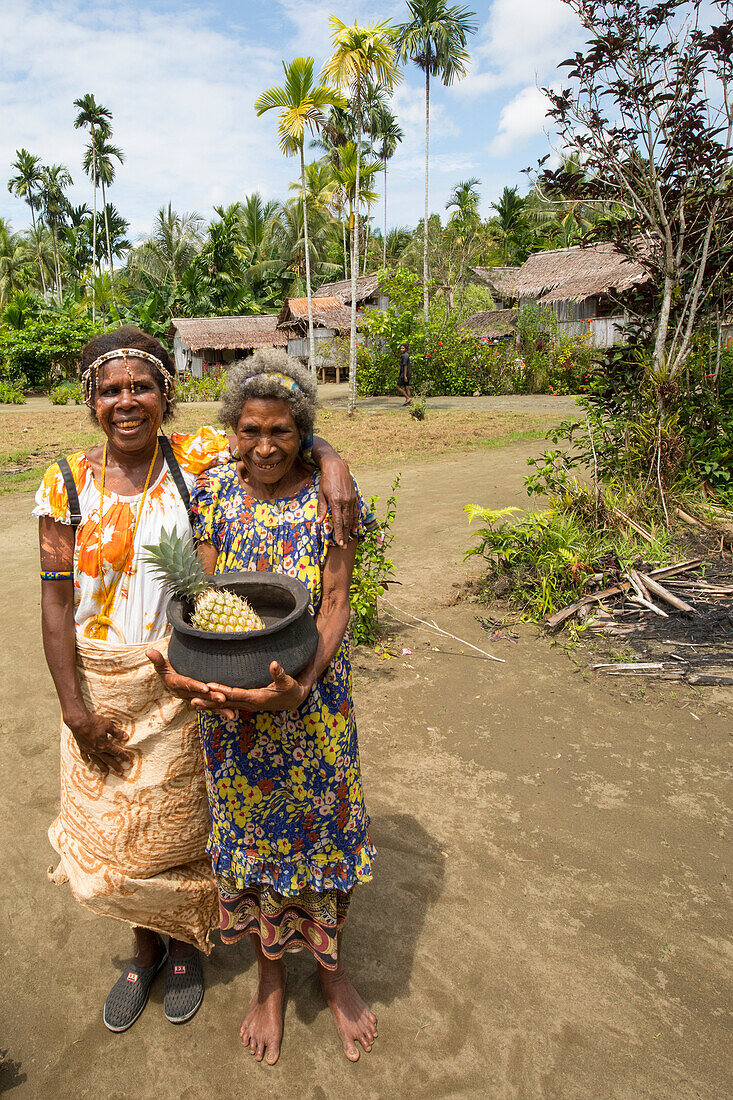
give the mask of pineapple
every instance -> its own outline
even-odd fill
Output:
[[[218,633],[246,632],[263,629],[265,624],[246,600],[226,589],[211,586],[209,580],[200,563],[193,544],[189,539],[162,530],[159,544],[145,546],[148,561],[154,564],[166,588],[174,595],[193,602],[195,610],[191,618],[191,625],[198,629]]]

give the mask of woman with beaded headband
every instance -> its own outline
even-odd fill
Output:
[[[133,928],[137,950],[106,998],[103,1022],[113,1031],[125,1031],[143,1011],[154,976],[166,967],[165,1014],[172,1023],[192,1017],[203,997],[203,972],[199,951],[210,951],[210,933],[219,923],[216,887],[205,851],[209,819],[196,715],[186,700],[169,695],[144,654],[151,642],[164,653],[167,646],[166,594],[140,552],[143,545],[158,541],[161,529],[191,532],[184,495],[193,490],[197,476],[214,464],[230,461],[229,441],[223,432],[207,426],[190,435],[159,436],[162,423],[172,417],[175,404],[174,368],[169,353],[157,340],[130,326],[93,338],[82,353],[82,379],[86,403],[105,438],[98,446],[68,456],[47,470],[35,499],[40,531],[43,643],[62,711],[61,766],[61,810],[48,835],[61,860],[52,877],[56,883],[68,881],[77,900],[94,912],[126,922]],[[312,449],[320,459],[329,503],[347,541],[355,498],[348,468],[322,439]],[[205,685],[192,685],[189,694],[207,695]]]

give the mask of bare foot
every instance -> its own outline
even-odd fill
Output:
[[[278,1060],[283,1030],[283,1008],[286,979],[285,965],[280,961],[262,960],[259,967],[258,989],[250,1005],[240,1030],[240,1036],[243,1043],[259,1061],[265,1060],[267,1064],[274,1065]]]
[[[348,1059],[356,1062],[360,1056],[358,1042],[366,1053],[370,1052],[377,1035],[377,1019],[349,981],[342,968],[332,973],[319,966],[319,976],[324,994],[331,1010]]]

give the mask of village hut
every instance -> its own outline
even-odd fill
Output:
[[[330,374],[334,374],[337,382],[341,381],[341,369],[329,353],[329,344],[336,336],[350,332],[351,309],[335,296],[313,296],[312,301],[315,353],[315,368],[320,371],[322,382]],[[308,299],[304,298],[287,298],[278,317],[278,326],[288,334],[287,345],[288,353],[307,362],[309,354],[308,325]]]
[[[248,356],[256,349],[268,347],[287,347],[289,334],[287,327],[279,326],[277,314],[203,317],[195,318],[172,318],[167,336],[172,342],[177,372],[198,377],[216,373],[231,362]]]
[[[518,313],[518,308],[477,311],[462,322],[462,329],[473,334],[483,343],[513,342],[516,338],[516,325]]]
[[[610,242],[602,242],[588,246],[578,246],[533,253],[510,279],[516,299],[521,304],[529,300],[554,311],[560,329],[575,335],[588,334],[594,347],[605,348],[623,341],[622,329],[629,317],[617,300],[625,292],[648,281],[648,273],[637,263],[629,260]]]
[[[370,274],[356,278],[356,297],[357,309],[370,308],[385,310],[389,307],[389,296],[379,287],[379,280],[377,274]],[[351,305],[352,299],[352,284],[351,279],[348,279],[322,285],[314,294],[314,298],[331,297],[336,297],[345,305]]]

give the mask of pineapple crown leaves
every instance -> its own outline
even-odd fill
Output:
[[[142,547],[147,552],[145,560],[154,566],[154,570],[160,577],[164,586],[173,594],[189,600],[193,600],[211,586],[210,578],[205,573],[198,558],[195,547],[189,536],[180,536],[174,531],[161,530],[159,544]]]

